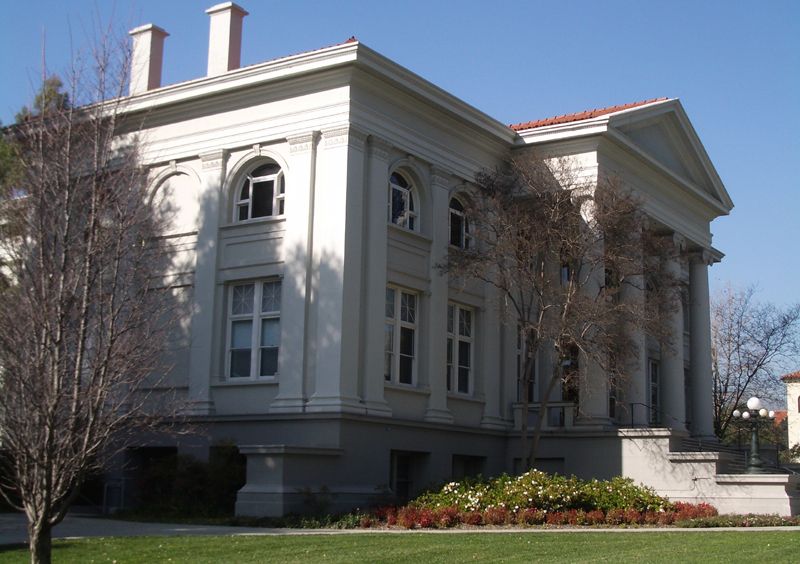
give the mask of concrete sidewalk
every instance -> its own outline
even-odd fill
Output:
[[[108,518],[68,515],[53,531],[53,538],[64,538],[154,536],[220,535],[247,534],[285,534],[287,530],[246,527],[218,526],[135,522],[109,519]],[[0,513],[0,545],[9,544],[27,543],[27,522],[24,514]]]

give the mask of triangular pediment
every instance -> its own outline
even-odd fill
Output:
[[[733,204],[691,123],[677,100],[671,100],[666,103],[654,107],[617,114],[609,119],[609,125],[625,138],[630,145],[678,178],[717,202],[721,207],[727,210],[731,209]]]

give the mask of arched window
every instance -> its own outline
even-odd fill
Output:
[[[451,198],[449,205],[449,217],[450,245],[465,249],[470,249],[470,237],[468,220],[465,216],[463,204],[457,198]]]
[[[388,221],[401,227],[414,231],[418,230],[418,215],[416,190],[407,177],[397,172],[395,172],[390,175],[388,198]]]
[[[243,221],[256,218],[275,216],[282,216],[284,212],[285,178],[278,164],[268,163],[260,166],[247,175],[238,190],[235,211],[234,221]]]

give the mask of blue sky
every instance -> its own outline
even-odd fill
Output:
[[[340,42],[353,35],[364,43],[503,122],[510,123],[662,96],[679,97],[736,205],[731,215],[713,222],[714,245],[727,254],[725,260],[710,270],[712,290],[729,283],[739,286],[757,284],[761,299],[783,304],[800,301],[800,181],[795,168],[800,160],[800,1],[772,1],[531,1],[427,1],[239,0],[251,14],[245,20],[242,60],[244,65]],[[164,85],[205,75],[208,23],[205,11],[215,0],[68,0],[1,0],[6,22],[0,40],[0,119],[8,124],[22,104],[29,103],[40,75],[43,31],[45,36],[47,67],[54,72],[64,68],[72,50],[80,48],[96,21],[112,20],[123,31],[148,22],[158,24],[170,33],[165,50]]]

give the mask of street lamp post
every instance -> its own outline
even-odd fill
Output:
[[[751,397],[747,402],[747,407],[749,411],[734,410],[733,417],[745,421],[750,421],[751,427],[751,435],[750,454],[746,469],[746,473],[758,474],[759,473],[767,473],[770,471],[764,467],[764,463],[760,456],[760,448],[758,432],[758,423],[759,419],[765,419],[769,420],[774,419],[775,415],[774,411],[769,411],[763,407],[760,399],[756,397]]]

